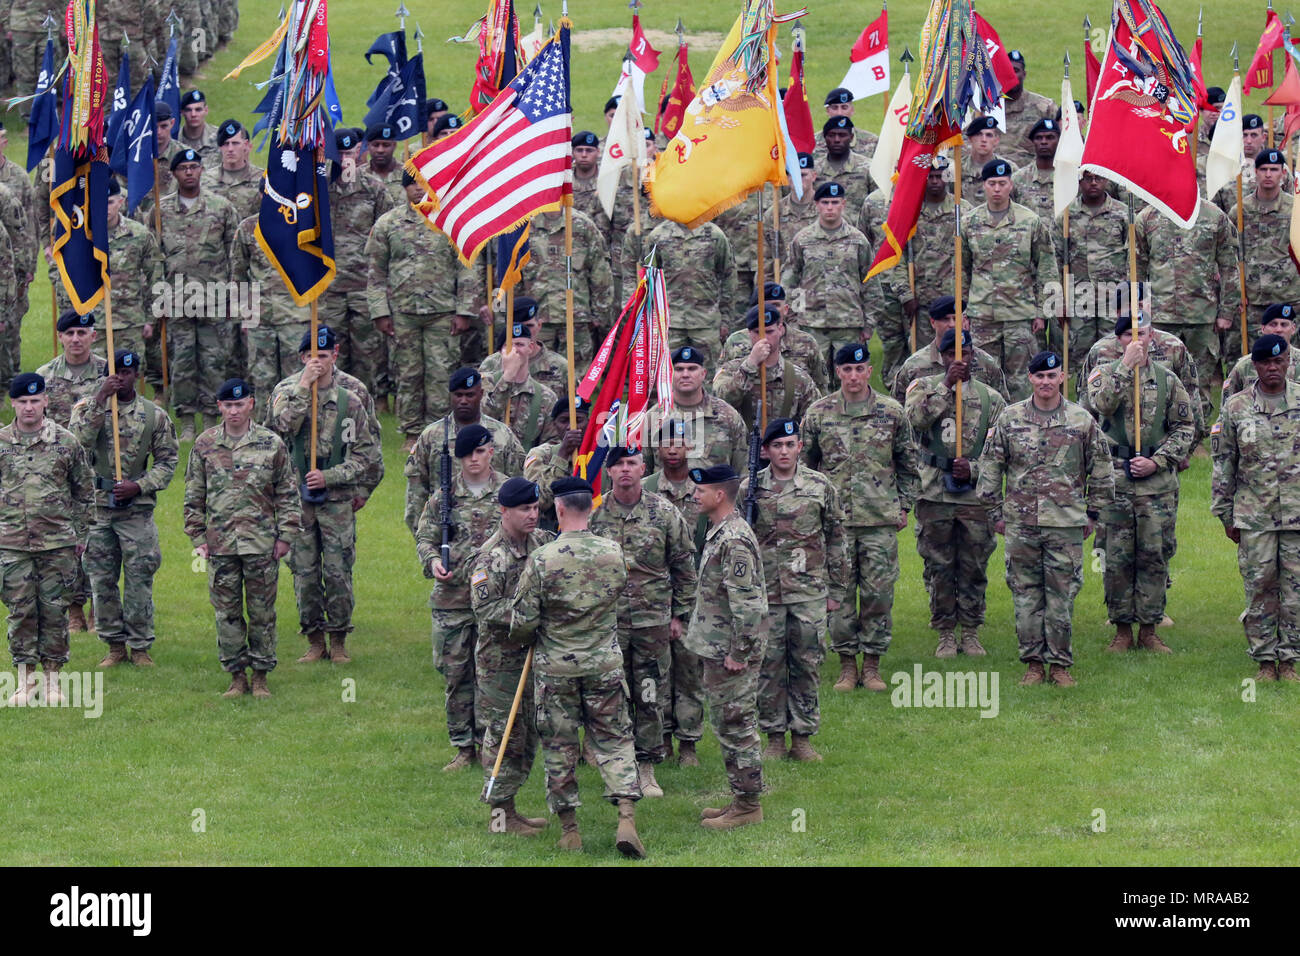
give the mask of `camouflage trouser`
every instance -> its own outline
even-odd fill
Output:
[[[601,329],[601,322],[587,313],[575,312],[574,331],[575,374],[580,380],[592,361],[598,343],[597,339],[608,329]],[[548,318],[549,328],[543,330],[543,337],[557,354],[567,359],[567,344],[565,318],[563,308],[563,294],[558,299],[560,310]],[[502,346],[502,340],[498,339],[497,344],[498,349]],[[718,346],[714,342],[714,355]],[[597,332],[592,333],[594,324]]]
[[[130,648],[148,649],[154,641],[154,605],[152,591],[154,576],[160,566],[161,554],[157,529],[151,508],[116,510],[97,507],[96,519],[91,528],[83,562],[93,589],[97,636],[107,643],[126,643]]]
[[[275,603],[278,589],[279,563],[271,554],[256,555],[212,555],[207,559],[210,600],[215,612],[219,661],[226,671],[237,673],[250,667],[258,671],[271,671],[277,664],[275,653],[277,640]]]
[[[1013,526],[1008,524],[1005,537],[1006,580],[1012,595],[1020,661],[1035,661],[1069,667],[1073,662],[1071,650],[1072,618],[1074,601],[1082,585],[1082,550],[1084,529],[1080,527]]]
[[[445,680],[445,707],[448,733],[452,746],[467,747],[473,746],[480,735],[476,723],[474,707],[475,695],[475,646],[478,628],[471,608],[435,609],[433,611],[433,656],[435,667]]]
[[[162,360],[164,325],[164,319],[158,319],[154,321],[153,335],[144,341],[144,351],[141,356],[144,360],[145,377],[147,381],[157,389],[163,385],[163,364]],[[168,359],[168,383],[172,377],[170,364],[171,358],[171,352],[170,333],[167,337]]]
[[[84,557],[77,562],[74,581],[67,595],[68,607],[82,607],[92,597],[92,589],[89,577],[85,568]]]
[[[1028,380],[1028,363],[1039,348],[1030,321],[988,322],[972,321],[972,338],[975,346],[989,352],[996,362],[1004,371],[1011,401],[1020,401],[1030,396],[1032,390]],[[1074,338],[1074,322],[1070,331]]]
[[[743,671],[735,672],[727,671],[722,660],[702,659],[702,682],[708,703],[712,729],[720,744],[731,790],[735,794],[758,795],[763,789],[762,765],[756,700],[760,668],[759,660],[750,661]]]
[[[200,0],[180,0],[175,5],[177,15],[183,22],[183,26],[177,28],[179,37],[178,52],[178,72],[187,77],[196,71],[199,61],[198,54],[195,49],[196,41],[196,30],[201,37],[202,21]],[[165,54],[168,41],[165,37],[161,40],[162,48],[159,52],[160,58]],[[206,38],[197,41],[201,50],[206,44]],[[174,131],[180,124],[179,116],[173,127]]]
[[[527,647],[484,642],[480,639],[475,650],[475,673],[474,710],[482,737],[481,756],[484,772],[484,789],[480,797],[485,803],[486,788],[506,726],[527,653]],[[528,778],[538,747],[538,737],[534,696],[534,676],[530,671],[494,788],[492,803],[498,804],[514,796]]]
[[[395,339],[392,346],[397,375],[396,388],[396,413],[399,430],[409,437],[417,437],[427,424],[447,415],[451,406],[447,385],[453,371],[459,366],[459,342],[450,332],[451,314],[421,314],[393,313]]]
[[[1300,661],[1300,531],[1257,531],[1241,530],[1238,551],[1238,562],[1244,585],[1247,607],[1243,622],[1251,659],[1258,661]]]
[[[339,350],[337,367],[361,380],[376,399],[391,393],[387,377],[387,336],[378,331],[370,317],[365,290],[358,291],[333,293],[328,291],[319,298],[319,318],[321,323],[329,326],[336,334]]]
[[[824,638],[827,628],[826,601],[822,599],[788,604],[770,604],[766,623],[766,643],[757,685],[758,728],[763,733],[811,735],[818,733],[820,721],[819,700],[820,668],[825,656]]]
[[[888,651],[892,635],[892,609],[895,583],[900,576],[897,545],[898,531],[892,526],[844,528],[850,568],[850,580],[846,599],[842,607],[831,616],[832,649],[839,655],[882,655]]]
[[[189,317],[172,317],[167,322],[169,369],[172,386],[171,403],[179,414],[199,413],[214,420],[218,417],[216,395],[227,376],[234,325]]]
[[[238,0],[216,0],[217,8],[217,29],[219,42],[224,43],[232,37],[238,24],[239,17]]]
[[[0,332],[0,382],[8,383],[21,369],[21,318],[25,311],[21,312],[15,307],[14,311],[15,319],[5,321],[5,326]]]
[[[958,627],[979,627],[985,622],[987,563],[996,547],[996,536],[983,506],[918,501],[916,505],[917,549],[924,562],[924,577],[930,600],[930,627],[938,631],[952,630]]]
[[[721,343],[718,330],[714,329],[676,329],[670,328],[669,337],[669,347],[673,352],[679,348],[689,346],[699,351],[703,357],[703,364],[709,368],[713,368],[713,360],[721,354]]]
[[[1114,501],[1101,511],[1100,520],[1106,530],[1104,540],[1104,588],[1109,620],[1114,623],[1158,624],[1164,616],[1168,581],[1168,558],[1172,550],[1166,547],[1165,536],[1172,535],[1177,515],[1177,496],[1172,492],[1154,495],[1133,495],[1117,491]]]
[[[882,382],[890,382],[896,371],[912,353],[911,345],[911,321],[896,298],[886,294],[886,309],[877,319],[875,330],[882,346],[881,371]]]
[[[1097,341],[1113,331],[1114,323],[1112,319],[1092,317],[1076,317],[1071,319],[1069,327],[1069,360],[1071,369],[1081,369],[1091,348]],[[1060,355],[1063,342],[1060,322],[1053,320],[1047,324],[1056,337],[1051,344],[1051,350]]]
[[[576,775],[579,749],[579,730],[583,728],[596,756],[598,769],[604,785],[604,797],[612,803],[620,799],[639,799],[642,795],[638,781],[633,733],[627,707],[625,679],[621,670],[617,669],[602,674],[568,677],[537,674],[535,682],[536,700],[536,724],[542,748],[546,774],[548,807],[555,813],[581,806]]]
[[[705,700],[702,685],[702,672],[700,658],[685,648],[682,640],[669,643],[671,665],[666,671],[660,685],[659,697],[663,704],[663,725],[665,734],[673,733],[681,741],[698,742],[702,737]]]
[[[620,626],[618,630],[618,640],[623,653],[625,675],[630,693],[628,703],[634,730],[634,738],[637,762],[659,763],[665,759],[663,709],[659,692],[662,675],[669,670],[669,625],[632,628]]]
[[[1166,325],[1161,328],[1178,336],[1185,346],[1194,365],[1197,378],[1195,382],[1184,382],[1185,387],[1200,401],[1204,421],[1210,421],[1213,415],[1212,400],[1212,382],[1216,372],[1222,375],[1221,360],[1222,351],[1218,333],[1213,324],[1181,325]],[[1239,351],[1239,339],[1237,345]]]
[[[9,94],[12,89],[13,57],[12,41],[4,35],[4,31],[0,31],[0,93]]]
[[[254,390],[255,402],[254,421],[264,420],[272,392],[277,384],[302,368],[298,349],[302,336],[309,331],[309,324],[295,324],[273,326],[263,325],[247,328],[248,362],[248,379]]]
[[[79,563],[73,547],[66,547],[42,551],[29,552],[0,548],[0,598],[8,609],[8,632],[9,648],[15,664],[35,664],[38,660],[65,663],[69,658],[69,645],[67,611],[67,591],[71,588]]]
[[[356,524],[351,499],[340,501],[327,501],[319,505],[302,504],[302,529],[293,539],[288,562],[293,575],[301,632],[305,635],[321,632],[343,634],[351,631],[354,602],[352,569],[355,562]]]

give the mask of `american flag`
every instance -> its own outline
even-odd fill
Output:
[[[569,29],[563,25],[558,33],[486,109],[456,133],[425,148],[406,164],[430,195],[420,210],[438,230],[445,232],[467,265],[492,238],[512,229],[532,215],[572,201],[571,116],[569,109]]]

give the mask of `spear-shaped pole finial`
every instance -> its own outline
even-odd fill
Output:
[[[281,3],[277,17],[278,20],[282,22],[285,18],[285,11],[283,3]]]
[[[678,40],[679,48],[686,44],[684,27],[682,19],[678,17],[676,26],[674,31]]]
[[[1070,79],[1070,69],[1071,59],[1067,48],[1065,53],[1063,62],[1064,70],[1064,79]]]
[[[899,59],[903,64],[905,76],[910,73],[910,63],[914,61],[914,58],[910,51],[910,47],[906,45]]]
[[[1083,29],[1085,44],[1086,45],[1090,42],[1091,36],[1091,24],[1089,16],[1085,15],[1083,23]]]
[[[534,19],[536,24],[540,24],[542,20],[542,10],[539,2],[535,7],[533,13]]]
[[[57,21],[52,14],[47,14],[41,25],[44,27],[47,33],[47,40],[52,41],[54,37],[57,26]]]
[[[402,31],[405,31],[405,20],[410,16],[410,12],[406,7],[404,3],[399,1],[399,6],[394,15],[395,17],[399,19],[399,26]]]
[[[642,5],[641,0],[629,0],[628,4],[629,8],[633,10],[634,14],[638,12]]]
[[[1234,41],[1230,54],[1233,62],[1234,74],[1239,72],[1238,45],[1236,41]]]
[[[1197,38],[1201,38],[1203,33],[1203,6],[1198,8]]]
[[[416,42],[417,50],[417,54],[422,54],[422,40],[424,35],[417,21],[415,26],[415,30],[413,35]]]
[[[129,37],[124,29],[122,32],[121,47],[125,49],[130,44]]]

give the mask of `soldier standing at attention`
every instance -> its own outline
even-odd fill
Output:
[[[239,220],[258,215],[260,210],[264,170],[250,162],[251,142],[248,132],[238,120],[229,119],[220,124],[215,139],[220,158],[220,164],[209,188],[233,204]]]
[[[482,761],[485,771],[483,800],[490,804],[489,832],[534,836],[547,826],[547,819],[522,817],[515,808],[515,796],[529,775],[538,746],[533,674],[526,681],[514,725],[490,800],[485,793],[523,669],[527,651],[508,641],[513,596],[528,556],[555,537],[549,532],[537,529],[539,492],[535,483],[515,476],[504,483],[496,494],[500,512],[500,525],[473,557],[469,573],[471,601],[477,628],[475,655],[475,713],[482,727]]]
[[[751,348],[744,358],[734,360],[718,370],[713,382],[716,395],[736,408],[744,422],[746,431],[751,430],[759,416],[759,402],[761,398],[770,416],[799,419],[820,396],[819,390],[805,371],[795,362],[783,358],[780,347],[785,328],[780,308],[775,305],[764,306],[765,326],[763,337],[759,334],[760,308],[756,305],[746,313],[745,323],[749,332]],[[766,365],[766,392],[762,391],[763,382],[758,369]]]
[[[944,176],[949,167],[949,160],[941,155],[936,155],[929,170],[916,232],[911,242],[911,256],[915,278],[915,296],[906,280],[895,284],[909,327],[905,331],[910,346],[910,324],[916,322],[927,305],[936,299],[948,295],[954,284],[954,239],[956,227],[955,198],[947,189]],[[971,200],[976,194],[972,191],[969,197],[963,192],[962,219],[966,221],[974,208]],[[923,328],[918,327],[917,343],[924,338]]]
[[[383,186],[394,208],[401,208],[407,203],[410,194],[406,188],[409,175],[401,163],[396,161],[395,153],[397,144],[395,128],[390,124],[375,124],[365,131],[364,137],[367,160],[364,171],[379,181]]]
[[[559,816],[562,830],[559,848],[575,851],[583,848],[576,815],[580,802],[576,776],[579,730],[585,728],[603,781],[605,798],[618,807],[617,848],[625,857],[644,858],[646,854],[635,827],[635,803],[643,796],[638,782],[633,731],[627,704],[622,652],[618,640],[617,600],[628,582],[625,561],[619,545],[588,530],[592,507],[592,486],[579,477],[564,477],[550,487],[560,533],[558,537],[529,554],[513,598],[509,642],[520,646],[534,645],[535,687],[538,731],[544,753],[548,807]]]
[[[241,379],[229,379],[217,390],[216,399],[223,422],[205,431],[196,439],[187,464],[184,504],[184,527],[197,555],[207,563],[210,598],[215,611],[219,659],[223,668],[232,674],[231,687],[221,696],[234,699],[251,690],[245,669],[253,668],[251,691],[257,698],[270,698],[266,675],[276,666],[276,600],[280,560],[286,556],[301,525],[301,506],[288,451],[276,433],[252,422],[254,403],[251,387]]]
[[[1281,336],[1261,335],[1250,350],[1258,378],[1252,387],[1224,400],[1219,421],[1211,428],[1213,467],[1212,513],[1222,521],[1227,537],[1238,545],[1238,561],[1248,605],[1243,620],[1250,656],[1259,666],[1255,681],[1300,681],[1294,666],[1300,658],[1300,597],[1296,583],[1300,578],[1300,484],[1295,451],[1300,431],[1300,384],[1286,377],[1290,348]]]
[[[844,191],[844,199],[850,209],[858,209],[875,186],[869,170],[870,161],[866,156],[853,152],[852,146],[855,136],[855,128],[852,119],[845,115],[832,116],[824,123],[822,131],[822,150],[815,151],[814,156],[817,163],[817,175],[820,180],[838,182]]]
[[[774,282],[765,282],[764,287],[765,303],[776,307],[782,316],[784,327],[780,350],[783,359],[791,360],[800,365],[819,389],[824,388],[828,380],[827,354],[817,339],[793,325],[784,287]],[[726,339],[718,365],[724,365],[736,359],[742,359],[751,350],[751,343],[746,329],[738,329]],[[755,308],[758,302],[758,290],[754,289],[746,308]]]
[[[657,433],[670,422],[681,422],[690,454],[687,467],[706,467],[712,463],[728,462],[736,469],[745,467],[748,445],[745,423],[738,412],[722,398],[705,390],[704,384],[708,379],[705,356],[692,346],[682,346],[671,352],[672,372],[673,408],[667,415],[659,404],[650,410],[646,427],[652,433]],[[747,340],[746,352],[753,347]]]
[[[1060,136],[1059,122],[1052,118],[1043,118],[1033,125],[1029,135],[1034,151],[1034,161],[1021,167],[1012,174],[1013,190],[1019,203],[1037,212],[1051,229],[1055,240],[1058,231],[1054,208],[1053,184],[1055,179],[1054,160]]]
[[[848,88],[836,87],[829,92],[824,101],[824,108],[829,119],[842,116],[851,119],[855,114],[855,106],[853,93]],[[867,129],[855,130],[850,140],[850,149],[869,163],[879,138]],[[825,158],[826,146],[824,142],[815,146],[818,161]]]
[[[894,586],[899,576],[897,538],[914,503],[920,482],[912,433],[900,404],[870,388],[871,362],[865,345],[843,345],[834,356],[840,389],[812,404],[802,422],[804,463],[831,479],[843,508],[849,579],[844,605],[831,619],[832,648],[840,655],[841,673],[833,689],[847,692],[860,684],[873,692],[888,689],[879,675],[880,659],[891,643]],[[863,654],[862,670],[858,670],[857,654]]]
[[[1024,164],[1010,161],[999,148],[1003,137],[1002,131],[995,116],[986,115],[973,118],[964,129],[965,141],[962,147],[962,188],[963,202],[973,202],[979,194],[984,166],[996,160],[1007,162],[1011,172],[1016,172],[1019,166]],[[947,165],[944,169],[944,180],[951,183],[954,171]]]
[[[200,154],[205,169],[214,169],[220,166],[221,155],[218,148],[216,127],[205,121],[208,110],[205,95],[201,90],[193,89],[183,94],[180,99],[182,119],[176,139],[181,149],[191,149]]]
[[[77,572],[86,543],[93,499],[93,479],[82,448],[72,434],[45,416],[48,399],[44,380],[39,374],[23,373],[13,378],[8,392],[15,415],[13,422],[0,428],[0,556],[0,598],[8,609],[8,643],[18,674],[17,689],[7,702],[11,706],[25,703],[41,682],[35,670],[39,661],[44,673],[43,692],[49,704],[61,700],[57,674],[69,657],[66,588]]]
[[[1256,185],[1254,191],[1244,195],[1242,202],[1246,277],[1246,291],[1248,318],[1253,328],[1261,323],[1264,310],[1272,303],[1300,302],[1300,277],[1289,256],[1289,230],[1294,196],[1282,187],[1286,175],[1285,158],[1279,149],[1264,149],[1255,158]],[[1225,329],[1220,341],[1223,355],[1235,354],[1229,341],[1230,331]],[[1228,213],[1230,223],[1237,223],[1237,205],[1235,201]]]
[[[95,507],[84,563],[94,594],[98,637],[108,644],[108,652],[98,666],[112,667],[127,659],[136,666],[153,666],[149,651],[154,641],[153,580],[162,560],[154,514],[157,494],[171,483],[178,463],[179,447],[172,421],[163,409],[136,393],[141,361],[139,354],[121,349],[115,353],[116,374],[102,379],[96,393],[74,405],[70,428],[88,454],[95,476]],[[116,481],[113,428],[109,412],[112,395],[117,396],[117,439],[123,478]]]
[[[772,419],[762,437],[769,465],[756,476],[754,533],[762,557],[767,596],[766,641],[757,687],[758,730],[769,737],[762,759],[822,760],[810,743],[820,726],[819,685],[828,615],[839,610],[845,601],[848,576],[841,506],[829,479],[798,461],[803,447],[797,422],[792,419]],[[749,478],[744,479],[738,494],[742,501],[749,497]],[[792,742],[788,752],[785,738],[788,730]]]
[[[1297,327],[1296,312],[1290,303],[1274,303],[1264,311],[1260,326],[1260,335],[1272,334],[1281,337],[1290,345]],[[1221,401],[1225,401],[1233,395],[1250,389],[1257,377],[1256,366],[1250,354],[1237,360],[1223,385]],[[1291,380],[1300,380],[1300,363],[1295,352],[1288,349],[1287,354],[1286,377]]]
[[[1069,207],[1071,236],[1070,247],[1070,279],[1073,286],[1068,300],[1070,323],[1069,351],[1071,367],[1079,368],[1093,345],[1107,334],[1108,317],[1113,314],[1108,300],[1111,290],[1127,289],[1127,210],[1124,204],[1113,198],[1106,191],[1107,181],[1092,172],[1084,172],[1079,181],[1079,196]],[[1064,258],[1064,242],[1062,224],[1054,221],[1053,234],[1060,244],[1056,251]],[[1182,311],[1170,301],[1171,311]],[[1186,263],[1178,263],[1178,269],[1186,269]],[[1050,202],[1051,188],[1050,181],[1047,188]],[[1060,333],[1054,328],[1054,338]]]
[[[932,341],[919,349],[905,361],[893,377],[891,396],[902,405],[905,401],[908,387],[917,379],[945,373],[947,369],[940,352],[939,345],[947,331],[956,328],[955,299],[952,295],[944,295],[931,301],[928,307],[929,323],[933,333]],[[972,377],[990,387],[1005,399],[1008,397],[1006,380],[995,359],[988,353],[972,345],[968,356],[963,346],[963,362],[969,365]],[[963,313],[963,330],[969,332],[970,324],[969,317]]]
[[[1006,536],[1007,582],[1013,597],[1020,659],[1028,664],[1021,686],[1043,683],[1046,665],[1050,665],[1050,680],[1060,686],[1074,686],[1068,668],[1072,665],[1071,622],[1074,601],[1082,584],[1083,544],[1113,495],[1110,455],[1099,426],[1085,409],[1064,399],[1060,388],[1063,377],[1060,358],[1053,352],[1040,352],[1028,363],[1033,396],[1006,408],[996,421],[980,456],[977,492],[997,532]]]

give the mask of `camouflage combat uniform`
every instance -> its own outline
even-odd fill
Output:
[[[208,188],[229,201],[235,207],[237,216],[241,221],[251,216],[255,217],[259,214],[262,194],[262,183],[266,171],[249,162],[242,169],[230,170],[221,165],[217,167],[208,184]]]
[[[617,315],[610,316],[614,303],[614,280],[608,253],[608,241],[591,218],[576,210],[573,216],[573,243],[572,276],[574,298],[575,362],[584,370],[591,362],[597,344],[592,338],[603,334]],[[524,269],[522,287],[516,289],[516,295],[525,294],[535,298],[543,324],[540,335],[559,357],[567,355],[565,336],[565,231],[563,213],[538,214],[533,218],[529,242],[531,261]],[[562,394],[567,391],[567,382],[558,391]]]
[[[915,279],[915,299],[918,310],[917,348],[928,335],[925,318],[929,304],[939,297],[953,294],[954,280],[956,213],[955,198],[947,194],[939,204],[923,200],[915,234],[909,244]],[[906,259],[894,268],[900,270],[891,282],[903,303],[914,298],[906,278]],[[963,225],[968,221],[975,207],[968,199],[963,199],[961,209]]]
[[[1113,330],[1116,312],[1110,309],[1111,293],[1122,287],[1127,288],[1128,274],[1127,207],[1106,195],[1101,206],[1090,207],[1077,198],[1069,207],[1070,227],[1070,280],[1073,287],[1072,300],[1066,304],[1066,314],[1070,318],[1069,337],[1069,361],[1076,366],[1084,360],[1093,344]],[[1053,232],[1058,256],[1064,258],[1062,221],[1058,219]],[[1056,318],[1049,321],[1055,337],[1060,327]],[[1059,338],[1053,338],[1054,351],[1060,352]]]
[[[1017,99],[1005,98],[1003,103],[1006,131],[998,148],[997,155],[1006,158],[1018,166],[1034,164],[1034,148],[1029,136],[1030,131],[1040,119],[1056,119],[1058,112],[1057,105],[1049,98],[1024,88]]]
[[[828,356],[826,351],[814,336],[790,324],[791,316],[787,316],[784,333],[781,340],[780,353],[783,360],[792,362],[804,371],[819,389],[825,388],[830,380],[827,362]],[[724,343],[718,362],[719,367],[744,359],[750,352],[752,345],[747,329],[742,328],[732,333]]]
[[[1276,303],[1300,304],[1300,278],[1289,254],[1289,234],[1294,198],[1284,187],[1275,200],[1263,201],[1254,193],[1244,195],[1242,203],[1246,275],[1246,296],[1249,329],[1259,329],[1265,308]],[[1235,201],[1227,216],[1233,224],[1238,220]],[[1228,354],[1226,337],[1221,339],[1221,345]]]
[[[425,427],[408,455],[404,467],[404,475],[407,480],[404,517],[408,527],[414,535],[425,504],[439,491],[440,462],[444,437],[444,420],[447,426],[446,435],[449,453],[454,452],[455,438],[462,427],[451,414]],[[477,422],[491,433],[494,448],[493,467],[508,477],[519,474],[523,466],[524,452],[509,428],[498,420],[481,415]],[[452,454],[452,478],[460,473],[460,462]]]
[[[1151,360],[1165,366],[1182,382],[1197,381],[1199,371],[1183,342],[1175,335],[1153,328],[1148,351]],[[1113,331],[1096,342],[1078,368],[1077,389],[1078,403],[1096,414],[1089,396],[1088,378],[1097,367],[1119,359],[1123,356],[1124,348]],[[1207,427],[1198,403],[1192,409],[1196,436],[1193,443],[1198,442],[1205,436]]]
[[[834,160],[825,152],[815,158],[818,183],[835,182],[845,189],[845,210],[857,210],[876,186],[869,171],[870,163],[869,159],[850,150],[843,160]]]
[[[21,319],[27,310],[27,278],[34,266],[34,262],[26,269],[18,261],[27,252],[26,258],[31,259],[34,248],[29,249],[19,226],[26,218],[26,214],[19,204],[19,200],[8,187],[0,187],[0,310],[0,365],[0,381],[9,381],[21,368]]]
[[[795,236],[784,265],[782,280],[793,313],[801,328],[811,333],[828,353],[828,365],[835,349],[842,344],[865,342],[872,336],[878,315],[885,309],[879,278],[863,283],[873,259],[872,247],[860,230],[843,223],[836,230],[827,230],[819,221],[803,229]]]
[[[1224,380],[1221,397],[1221,403],[1226,401],[1229,397],[1252,388],[1258,379],[1254,364],[1249,354],[1236,360],[1229,374]],[[1287,354],[1290,362],[1285,376],[1292,381],[1300,381],[1300,355],[1295,348],[1289,348]]]
[[[548,388],[558,397],[568,393],[568,365],[565,356],[560,352],[547,347],[544,343],[540,343],[541,350],[529,361],[529,374],[531,378]],[[502,352],[499,350],[484,358],[479,367],[486,396],[500,380],[502,375]],[[553,403],[550,405],[542,405],[543,417],[548,416]],[[577,379],[581,380],[581,374],[577,374]]]
[[[651,436],[661,434],[664,421],[679,421],[683,423],[688,452],[687,467],[708,467],[715,464],[729,463],[739,474],[743,474],[746,468],[749,438],[745,421],[737,411],[721,397],[705,391],[699,405],[685,406],[677,403],[666,417],[661,406],[656,405],[648,414],[644,433]],[[654,467],[653,446],[646,449],[647,471]]]
[[[545,434],[550,423],[548,415],[558,399],[557,393],[530,375],[521,383],[511,383],[498,375],[490,388],[485,386],[489,380],[484,376],[485,387],[482,408],[484,415],[501,420],[511,431],[524,454],[532,449]],[[519,473],[515,467],[507,469],[511,475]]]
[[[908,388],[913,381],[945,372],[937,342],[932,339],[928,345],[923,346],[905,361],[895,374],[891,387],[891,395],[900,405],[905,402]],[[971,365],[972,378],[987,385],[1005,399],[1009,397],[1005,376],[992,355],[977,347],[963,354],[963,359]]]
[[[789,360],[779,360],[766,370],[766,393],[762,396],[768,420],[779,417],[800,420],[805,412],[821,396],[818,387],[800,366]],[[713,383],[713,388],[717,396],[737,410],[745,425],[746,432],[752,429],[759,416],[759,401],[762,382],[759,370],[747,356],[732,362],[718,370]]]

